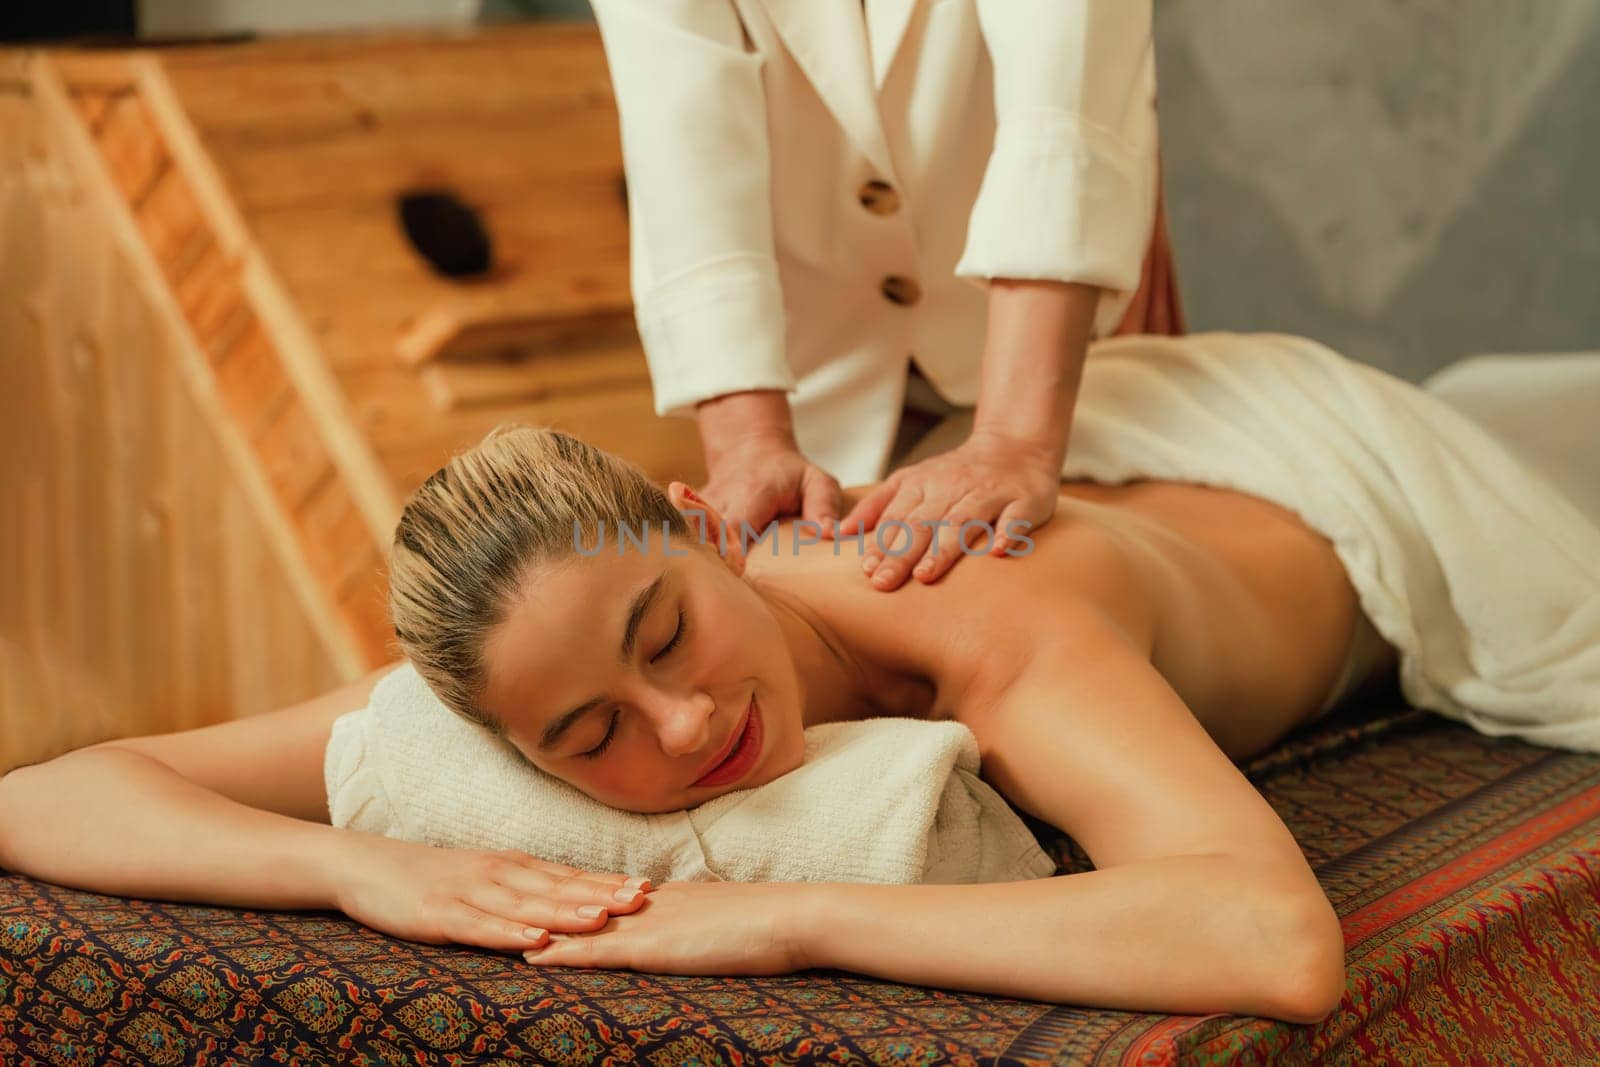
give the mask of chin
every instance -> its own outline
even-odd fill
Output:
[[[804,763],[805,747],[803,732],[797,730],[791,743],[785,747],[783,751],[775,751],[770,754],[768,767],[764,772],[762,778],[763,782],[770,782],[799,768]]]
[[[637,800],[622,802],[607,800],[598,797],[593,799],[618,810],[635,814],[647,815],[662,814],[682,811],[704,802],[704,799],[664,798],[648,801]]]

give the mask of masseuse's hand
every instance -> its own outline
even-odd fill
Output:
[[[399,841],[370,833],[350,832],[348,853],[341,856],[337,902],[343,913],[385,934],[431,944],[455,943],[515,951],[546,943],[549,933],[591,931],[604,927],[610,916],[636,912],[651,891],[647,881],[616,874],[600,874],[540,861],[523,852],[450,849]]]
[[[863,569],[876,589],[897,590],[911,574],[924,583],[936,582],[966,554],[1026,554],[1032,547],[1016,535],[1026,536],[1053,517],[1060,485],[1060,457],[1041,446],[1003,435],[975,431],[961,446],[892,473],[883,483],[859,501],[839,525],[838,532],[845,537],[866,530]],[[981,524],[969,527],[963,540],[963,523]]]
[[[757,537],[771,521],[795,514],[816,523],[821,530],[830,530],[842,509],[839,483],[823,469],[810,462],[800,450],[793,435],[787,401],[782,391],[764,390],[725,395],[699,404],[695,412],[706,456],[708,480],[700,492],[731,527],[730,536],[738,537],[745,522]]]
[[[788,973],[805,967],[797,917],[819,887],[792,883],[723,883],[666,883],[650,893],[648,903],[634,914],[615,917],[597,932],[552,937],[548,945],[523,952],[528,962],[541,966],[622,968],[647,972],[683,975],[767,975]]]

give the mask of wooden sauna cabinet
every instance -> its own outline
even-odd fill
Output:
[[[385,608],[385,554],[404,496],[451,455],[506,420],[558,426],[634,460],[657,479],[702,477],[697,439],[689,421],[656,419],[629,298],[626,205],[614,104],[598,32],[589,23],[495,28],[469,34],[326,38],[144,50],[0,51],[0,449],[0,770],[108,736],[176,729],[283,705],[364,673],[396,656]],[[477,214],[494,250],[488,269],[468,278],[439,274],[401,226],[398,199],[413,193],[448,193]]]

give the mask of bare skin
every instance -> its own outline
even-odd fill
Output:
[[[634,810],[662,810],[769,780],[797,763],[799,730],[819,720],[888,714],[959,719],[977,735],[986,775],[1015,805],[1072,833],[1098,870],[1031,882],[970,886],[668,884],[610,904],[622,876],[548,869],[529,857],[472,855],[470,864],[436,862],[451,853],[313,825],[327,819],[320,760],[334,716],[363,704],[375,678],[285,711],[180,734],[106,742],[0,780],[0,866],[97,891],[267,907],[332,907],[397,936],[525,950],[536,965],[625,967],[673,973],[755,974],[826,965],[906,981],[1108,1007],[1186,1012],[1230,1011],[1311,1022],[1329,1013],[1343,990],[1343,946],[1338,922],[1287,829],[1231,762],[1267,747],[1315,711],[1335,678],[1355,621],[1356,599],[1329,544],[1283,510],[1240,494],[1155,482],[1121,488],[1063,485],[1052,521],[1025,558],[972,557],[938,581],[884,593],[863,582],[853,540],[793,546],[793,526],[779,527],[780,550],[595,559],[539,574],[490,648],[492,710],[530,760],[600,798]],[[753,691],[770,726],[760,759],[745,780],[719,789],[692,784],[726,744]],[[635,661],[616,667],[613,641],[633,589],[657,575],[666,591],[641,624]],[[547,750],[537,744],[556,715],[597,685],[612,697]],[[668,492],[678,507],[722,518],[675,482]],[[694,617],[682,646],[666,655],[680,611]],[[614,739],[600,756],[588,755],[614,720]],[[608,909],[598,918],[577,915],[580,902]]]
[[[781,552],[773,558],[770,539],[748,553],[748,574],[804,600],[832,623],[870,677],[860,697],[878,714],[957,719],[977,729],[976,710],[991,701],[1049,645],[1050,635],[1088,605],[1124,632],[1229,757],[1241,761],[1269,746],[1314,713],[1336,679],[1358,611],[1356,596],[1331,545],[1284,509],[1242,494],[1175,483],[1145,482],[1116,487],[1079,483],[1062,484],[1055,515],[1068,520],[1030,531],[1035,548],[1025,557],[997,557],[978,552],[934,584],[908,583],[892,596],[861,584],[856,540],[802,544],[796,555],[794,522],[780,525]],[[940,543],[955,540],[953,529],[943,528]],[[869,532],[864,553],[877,549]]]

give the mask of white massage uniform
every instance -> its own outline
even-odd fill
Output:
[[[1154,223],[1158,182],[1151,0],[867,0],[865,20],[856,0],[594,0],[618,103],[632,217],[632,291],[659,414],[689,416],[698,401],[747,389],[787,389],[800,447],[846,486],[880,479],[893,442],[912,358],[940,394],[954,406],[976,403],[987,308],[985,278],[1002,277],[1084,282],[1109,289],[1096,312],[1095,336],[1111,334],[1134,297]]]

